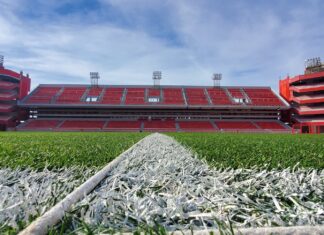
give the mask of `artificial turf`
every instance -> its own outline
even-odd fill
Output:
[[[324,169],[324,135],[308,135],[276,134],[218,133],[171,133],[167,134],[173,137],[179,142],[193,151],[201,158],[204,158],[211,166],[226,168],[248,168],[256,166],[268,168],[285,168],[297,166],[307,168]]]

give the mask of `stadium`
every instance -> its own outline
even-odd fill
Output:
[[[299,133],[323,133],[323,99],[324,67],[318,58],[308,60],[305,67],[305,74],[279,81],[280,96],[268,86],[220,86],[222,74],[213,74],[213,86],[183,86],[161,85],[162,75],[160,71],[153,72],[153,85],[100,85],[99,72],[90,72],[90,84],[41,84],[31,91],[31,76],[5,68],[3,56],[1,57],[0,70],[0,129],[8,131],[0,133],[0,186],[3,191],[0,197],[0,233],[45,234],[58,231],[62,234],[78,233],[85,234],[98,233],[102,234],[140,232],[153,234],[205,232],[217,232],[229,234],[292,233],[297,232],[321,234],[324,230],[323,197],[323,141],[321,135],[299,135]]]
[[[99,73],[91,73],[91,85],[41,84],[28,94],[30,87],[30,80],[29,75],[24,75],[4,68],[2,59],[0,74],[2,94],[1,95],[1,119],[2,129],[22,131],[89,131],[178,132],[243,132],[286,133],[292,132],[313,133],[323,133],[323,85],[324,77],[323,66],[320,61],[306,66],[305,74],[280,81],[280,97],[269,87],[228,87],[220,86],[221,74],[214,74],[214,85],[209,87],[189,86],[171,86],[159,85],[162,78],[161,72],[153,72],[154,86],[134,86],[98,85]]]
[[[106,0],[43,1],[31,0],[0,0],[0,234],[15,235],[97,234],[204,235],[261,235],[265,234],[324,235],[324,65],[319,56],[323,57],[324,5],[319,0],[309,1],[230,1],[212,0],[190,1]]]

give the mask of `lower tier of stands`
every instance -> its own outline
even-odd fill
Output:
[[[216,124],[219,129],[229,130],[233,129],[234,130],[256,130],[259,128],[251,121],[215,121]]]
[[[19,125],[16,129],[18,131],[37,131],[41,130],[56,131],[122,131],[139,132],[143,131],[154,132],[262,132],[276,133],[279,132],[289,132],[292,130],[288,126],[277,120],[85,120],[77,119],[79,120],[67,119],[31,119]]]
[[[11,121],[13,118],[13,116],[6,114],[2,115],[0,115],[0,124],[4,124],[4,125]]]
[[[26,129],[31,130],[35,129],[36,130],[46,129],[50,130],[58,127],[58,124],[62,121],[56,120],[31,119],[32,120],[29,120],[25,123],[23,124],[22,129]]]
[[[171,131],[176,132],[176,128],[175,121],[173,120],[154,120],[148,121],[150,120],[145,120],[144,122],[143,120],[143,125],[144,131],[166,131],[164,132]]]
[[[98,121],[80,120],[66,120],[57,128],[62,129],[68,129],[66,130],[73,129],[77,129],[77,130],[81,128],[82,129],[101,130],[103,127],[105,123],[105,121]]]
[[[108,120],[103,130],[108,131],[139,131],[141,128],[141,121],[133,120],[121,120],[123,121],[117,120],[110,120],[109,122]]]
[[[202,132],[216,131],[216,129],[213,125],[212,122],[207,120],[207,121],[178,121],[179,129],[186,132],[195,132],[204,131]]]

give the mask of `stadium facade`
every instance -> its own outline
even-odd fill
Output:
[[[0,130],[5,130],[8,128],[17,126],[20,122],[19,121],[27,118],[28,116],[27,110],[21,109],[18,106],[18,101],[23,99],[27,95],[30,90],[30,85],[31,81],[28,74],[24,76],[23,72],[18,73],[8,69],[4,69],[4,60],[3,56],[0,56]]]
[[[280,94],[291,106],[290,112],[291,122],[293,129],[303,133],[324,133],[324,67],[319,58],[315,58],[306,61],[305,68],[305,73],[302,75],[295,76],[291,78],[289,77],[279,82],[280,90]]]

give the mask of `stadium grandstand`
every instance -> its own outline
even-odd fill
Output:
[[[289,126],[280,121],[282,111],[289,109],[289,105],[269,87],[226,87],[215,84],[211,86],[160,86],[161,72],[153,72],[154,85],[148,86],[138,86],[98,85],[99,73],[91,73],[91,85],[71,85],[43,84],[39,86],[19,102],[19,106],[30,113],[30,118],[18,126],[15,130],[24,131],[30,130],[71,131],[124,131],[173,132],[290,132],[291,130]]]
[[[290,121],[293,129],[303,133],[324,133],[324,64],[322,64],[320,58],[314,58],[306,61],[305,66],[305,71],[304,75],[299,75],[291,78],[289,77],[279,82],[280,90],[280,94],[286,101],[290,103],[291,107]]]
[[[291,132],[312,133],[324,133],[324,67],[319,58],[308,60],[306,64],[305,74],[279,81],[280,96],[269,87],[239,86],[220,86],[221,74],[215,74],[213,78],[214,84],[210,86],[183,86],[159,85],[163,75],[158,71],[153,73],[154,84],[142,86],[130,85],[98,85],[99,73],[90,73],[91,81],[90,85],[80,84],[40,84],[29,94],[30,84],[29,76],[6,69],[3,65],[3,57],[0,57],[0,126],[2,130],[31,131],[130,131],[139,132],[143,131],[154,132],[246,132],[287,133]]]

